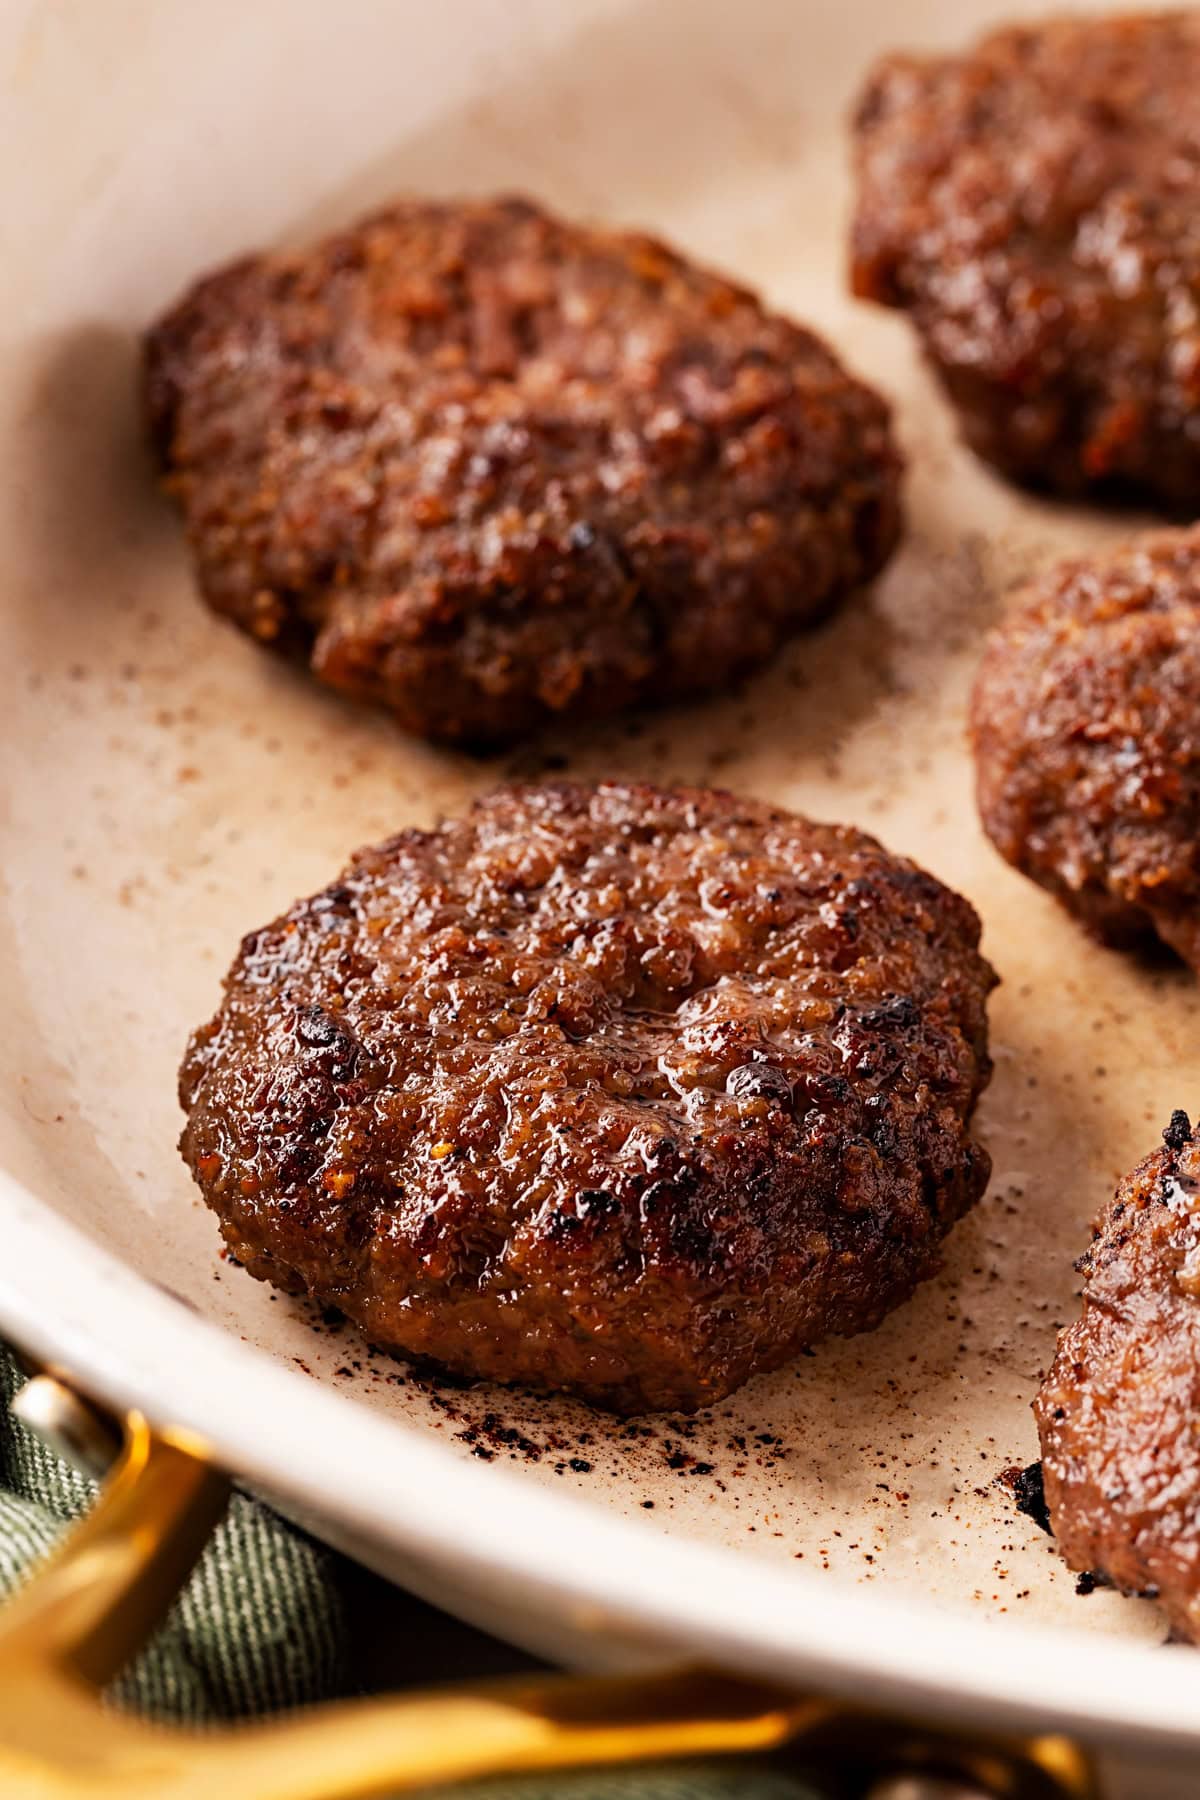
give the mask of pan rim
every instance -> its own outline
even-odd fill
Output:
[[[304,1511],[306,1525],[334,1522],[419,1563],[453,1565],[457,1577],[521,1594],[522,1609],[562,1620],[600,1647],[640,1640],[658,1652],[683,1653],[855,1698],[858,1704],[1015,1730],[1074,1731],[1091,1743],[1160,1753],[1196,1753],[1200,1733],[1194,1710],[1194,1670],[1188,1657],[1053,1626],[1010,1622],[1006,1655],[994,1624],[738,1555],[734,1548],[681,1541],[613,1516],[583,1496],[532,1488],[509,1470],[466,1459],[399,1420],[382,1418],[358,1400],[319,1385],[198,1315],[122,1263],[0,1168],[0,1205],[8,1251],[0,1268],[0,1329],[24,1351],[59,1366],[108,1403],[196,1433],[231,1472]]]

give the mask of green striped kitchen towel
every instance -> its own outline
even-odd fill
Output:
[[[149,1715],[191,1723],[266,1713],[312,1701],[338,1690],[343,1680],[345,1637],[332,1556],[254,1501],[238,1493],[176,1605],[151,1644],[113,1690],[121,1702]],[[12,1590],[28,1567],[49,1549],[63,1526],[90,1505],[95,1486],[53,1455],[7,1412],[8,1403],[22,1379],[12,1356],[0,1346],[0,1598]]]
[[[347,1565],[247,1495],[235,1494],[225,1519],[215,1533],[185,1590],[150,1645],[114,1688],[114,1699],[150,1716],[192,1724],[267,1714],[347,1692],[347,1616],[339,1586]],[[92,1501],[95,1486],[54,1456],[8,1413],[8,1403],[22,1379],[13,1357],[0,1345],[0,1601],[51,1546],[59,1532]],[[441,1791],[446,1800],[788,1800],[817,1800],[811,1788],[780,1763],[751,1761],[694,1763],[508,1781]],[[396,1594],[397,1617],[406,1603]]]

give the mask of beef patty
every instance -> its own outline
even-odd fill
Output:
[[[1195,968],[1200,968],[1200,534],[1200,529],[1147,535],[1106,556],[1066,562],[1035,581],[1012,618],[993,636],[976,682],[971,711],[980,811],[988,833],[1006,859],[1051,891],[1107,941],[1126,946],[1157,935]]]
[[[717,690],[771,657],[783,640],[881,567],[899,535],[899,462],[882,399],[848,375],[815,335],[764,311],[752,293],[695,267],[651,238],[572,226],[522,201],[400,204],[302,254],[252,257],[199,283],[147,337],[147,408],[169,488],[181,504],[205,599],[260,641],[306,659],[320,679],[358,699],[385,704],[409,731],[475,748],[503,745],[564,714],[576,719]]]
[[[501,788],[461,818],[361,851],[334,884],[243,941],[216,1016],[193,1037],[182,1070],[183,1152],[238,1259],[260,1278],[339,1306],[374,1342],[466,1374],[572,1392],[613,1410],[696,1409],[828,1334],[869,1329],[937,1267],[943,1236],[984,1190],[990,1163],[966,1127],[989,1071],[984,1003],[995,977],[978,952],[979,922],[969,903],[855,829],[821,825],[722,792],[610,784]]]
[[[908,311],[976,452],[1017,480],[1069,494],[1123,490],[1196,513],[1200,508],[1200,322],[1200,12],[1174,12],[1130,17],[1072,18],[996,31],[962,56],[891,56],[876,69],[857,108],[856,133],[859,197],[853,232],[853,283],[857,293]]]
[[[1060,1548],[1072,1568],[1103,1573],[1122,1591],[1158,1597],[1177,1634],[1200,1641],[1200,1440],[1195,1425],[1200,1412],[1200,1141],[1184,1113],[1177,1111],[1164,1135],[1164,1144],[1121,1183],[1097,1227],[1095,1241],[1078,1266],[1085,1276],[1082,1317],[1061,1334],[1055,1360],[1035,1403],[1050,1521]]]

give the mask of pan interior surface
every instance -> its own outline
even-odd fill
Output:
[[[984,636],[1018,581],[1056,553],[1112,543],[1142,521],[1039,503],[1004,487],[964,453],[902,320],[853,303],[845,292],[846,112],[872,55],[895,44],[957,43],[996,14],[941,1],[799,10],[778,0],[594,0],[387,10],[349,0],[333,34],[317,0],[251,9],[122,0],[101,12],[76,4],[15,8],[2,25],[5,167],[25,171],[0,227],[11,300],[0,350],[0,515],[5,543],[0,754],[4,783],[0,974],[9,1024],[0,1046],[0,1164],[36,1201],[236,1341],[458,1458],[552,1496],[574,1494],[635,1526],[641,1540],[734,1550],[753,1568],[996,1624],[1018,1659],[1027,1623],[1070,1628],[1084,1639],[1157,1643],[1164,1629],[1154,1609],[1099,1590],[1083,1598],[1003,1479],[1037,1454],[1028,1404],[1078,1295],[1074,1267],[1095,1209],[1195,1091],[1194,983],[1180,968],[1142,965],[1102,950],[989,849],[976,822],[963,735],[965,694]],[[175,1074],[188,1031],[210,1014],[240,936],[331,878],[352,848],[455,809],[497,780],[547,771],[714,783],[873,832],[972,898],[1003,984],[991,1004],[996,1075],[977,1118],[995,1165],[989,1194],[950,1238],[944,1271],[871,1336],[829,1344],[697,1418],[614,1422],[568,1402],[420,1381],[335,1321],[270,1291],[221,1259],[217,1232],[178,1158]],[[909,462],[907,539],[882,580],[729,699],[547,738],[499,761],[476,763],[414,743],[258,651],[198,605],[177,521],[155,490],[137,413],[137,332],[194,276],[251,245],[305,239],[399,193],[528,193],[572,214],[653,229],[828,335],[845,362],[892,397]]]

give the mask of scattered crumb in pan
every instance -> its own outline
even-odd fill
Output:
[[[1018,1512],[1031,1519],[1043,1532],[1052,1535],[1052,1529],[1047,1509],[1043,1482],[1041,1461],[1036,1461],[1026,1466],[1011,1466],[1003,1471],[998,1479],[1013,1495]]]

